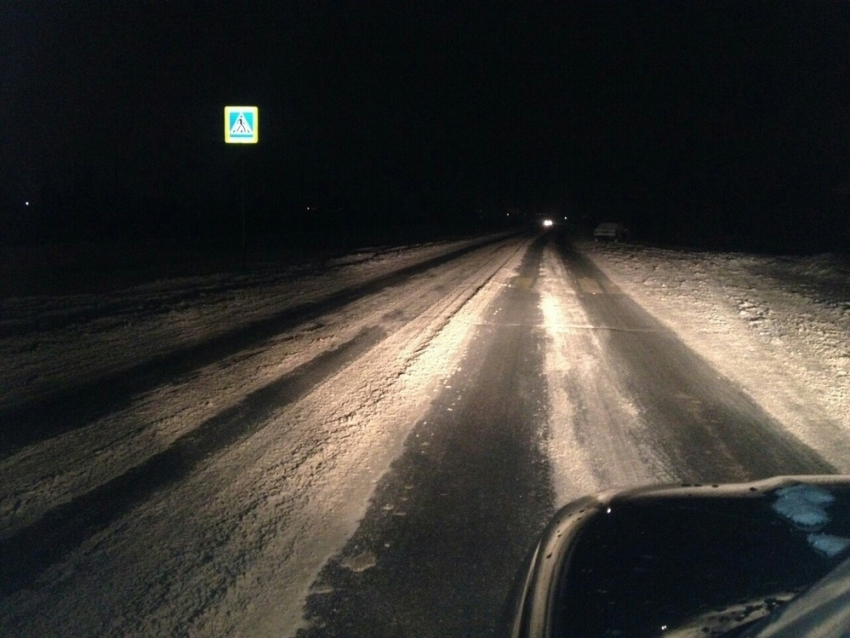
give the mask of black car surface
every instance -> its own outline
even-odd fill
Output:
[[[529,560],[509,605],[511,638],[634,636],[697,637],[779,636],[814,637],[850,635],[850,551],[850,477],[820,476],[816,477],[782,477],[746,484],[657,487],[608,492],[579,499],[560,510],[547,528]]]

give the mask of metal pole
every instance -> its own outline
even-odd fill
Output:
[[[241,224],[241,240],[240,244],[241,250],[241,270],[247,270],[247,249],[246,226],[246,205],[245,200],[246,196],[245,192],[246,188],[245,181],[246,164],[245,153],[240,162],[240,192]],[[244,151],[240,147],[239,151]]]

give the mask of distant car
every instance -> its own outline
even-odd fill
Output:
[[[640,636],[755,638],[838,638],[850,635],[850,476],[801,476],[781,477],[745,484],[651,487],[601,493],[573,502],[557,512],[520,572],[507,606],[505,634],[512,638]]]
[[[599,224],[594,230],[593,235],[595,240],[606,239],[618,242],[627,240],[629,236],[629,230],[621,223],[608,222]]]

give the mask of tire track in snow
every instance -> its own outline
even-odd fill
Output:
[[[403,283],[411,278],[483,247],[505,241],[502,236],[467,246],[381,276],[361,285],[345,288],[320,300],[289,308],[268,318],[251,323],[238,329],[153,358],[108,375],[68,388],[58,389],[48,397],[0,410],[0,460],[28,445],[77,429],[98,418],[126,407],[137,395],[169,382],[176,382],[205,366],[249,348],[261,346],[286,330],[392,286]]]
[[[373,295],[362,298],[336,311],[322,315],[321,320],[281,335],[263,347],[240,352],[183,379],[170,383],[134,400],[128,408],[93,422],[84,428],[29,447],[0,463],[0,538],[6,537],[35,522],[49,510],[80,496],[117,477],[147,458],[163,451],[179,438],[225,409],[240,402],[245,396],[309,361],[319,354],[351,339],[360,331],[375,326],[381,326],[389,333],[393,333],[422,314],[431,312],[456,294],[462,295],[468,281],[478,281],[505,250],[515,250],[509,242],[487,247]]]
[[[359,343],[354,343],[350,347],[359,350],[359,354],[352,351],[346,352],[347,363],[351,363],[360,356],[371,351],[375,345],[389,338],[387,330],[399,330],[408,334],[400,341],[394,338],[389,339],[404,345],[399,355],[410,361],[403,369],[407,368],[420,357],[421,353],[425,351],[435,335],[439,334],[456,313],[458,308],[462,308],[468,301],[476,296],[478,292],[492,277],[501,267],[501,263],[505,258],[504,254],[499,255],[499,251],[490,253],[485,253],[481,257],[473,259],[469,264],[475,267],[470,271],[469,267],[463,273],[463,279],[467,282],[467,286],[459,286],[450,288],[450,294],[446,295],[435,296],[436,293],[425,297],[423,305],[412,305],[408,303],[405,307],[406,312],[403,313],[383,310],[382,314],[391,322],[403,319],[400,323],[389,326],[367,328]],[[153,492],[159,491],[157,502],[163,502],[163,499],[173,498],[173,493],[178,493],[177,489],[167,492],[162,488],[175,483],[184,484],[173,476],[170,480],[158,483],[159,479],[155,477],[155,468],[160,467],[165,474],[175,471],[171,467],[172,463],[166,463],[161,459],[170,459],[173,463],[187,460],[173,451],[169,451],[166,456],[159,456],[157,461],[152,461],[144,465],[152,483],[145,486],[145,481],[133,476],[120,478],[118,483],[112,482],[103,487],[102,491],[87,498],[90,506],[97,506],[97,498],[103,497],[103,490],[108,491],[111,490],[114,496],[116,490],[122,486],[120,481],[133,483],[139,492],[135,505],[143,501]],[[204,443],[203,436],[198,436],[196,441],[192,441],[191,437],[183,438],[177,446],[177,451],[182,445],[184,454],[187,450],[194,450],[194,455],[197,459],[196,466],[200,464],[204,467],[218,466],[218,460],[203,464],[204,459],[215,453],[223,445],[229,449],[240,446],[234,446],[232,441],[223,443],[220,439],[216,445],[214,440]],[[310,425],[307,429],[311,434],[321,424],[312,424],[312,421],[296,427],[294,432],[290,432],[288,427],[285,433],[284,440],[288,440],[291,435],[296,436],[299,430],[303,430],[303,426]],[[250,400],[256,405],[252,406],[257,410],[261,410],[261,398],[270,398],[262,393],[255,393]],[[391,385],[399,383],[401,372],[394,372],[388,376],[387,381]],[[76,501],[81,516],[91,515],[96,517],[100,516],[104,520],[109,516],[95,513],[83,512],[83,508],[79,507],[82,501]],[[257,484],[252,484],[244,495],[251,499],[256,498]],[[117,525],[123,530],[138,517],[134,516],[119,523],[114,523],[111,527]],[[228,473],[242,474],[232,464],[232,457],[225,464]],[[423,330],[423,323],[414,321],[417,315],[414,313],[425,314],[425,323],[431,326]],[[308,392],[314,389],[330,376],[326,375],[323,379],[317,380],[314,384],[307,383]],[[227,429],[224,414],[212,420],[218,420],[218,426],[225,430]],[[186,477],[191,473],[192,467],[179,468],[180,477]],[[106,530],[100,537],[106,538],[107,544],[110,539],[114,539],[115,535]],[[39,523],[44,531],[54,528],[55,518],[53,524],[46,523]],[[85,526],[85,520],[80,524],[76,521],[72,521],[77,527],[78,533],[82,533],[81,526]],[[330,374],[344,374],[339,366],[330,366],[335,368]],[[3,554],[11,553],[15,549],[8,545],[3,548]],[[21,569],[20,565],[27,560],[23,559],[17,563],[19,574],[26,571],[25,567]],[[507,258],[516,250],[509,244],[505,244],[509,254]],[[440,308],[454,308],[450,314],[444,315]],[[66,540],[76,533],[72,530],[64,533]],[[113,521],[124,512],[118,511],[112,517]],[[146,534],[134,535],[134,538],[147,538]],[[386,349],[392,350],[399,345],[392,346],[388,344]],[[202,511],[206,508],[206,504],[198,503]],[[280,442],[275,445],[281,445],[286,449],[287,443]],[[244,556],[240,556],[240,565],[246,560]],[[100,548],[102,540],[97,540],[96,546]],[[50,538],[40,545],[43,546],[49,544]],[[81,558],[73,558],[72,563],[77,563]],[[303,441],[295,447],[303,449]],[[226,437],[233,438],[232,433],[225,433]],[[275,522],[272,527],[280,526],[281,522]],[[329,354],[339,353],[339,347]],[[330,398],[326,398],[320,403],[327,403]],[[197,475],[193,473],[193,479],[199,479]],[[31,532],[34,528],[27,528],[26,532]],[[249,436],[245,434],[240,438],[245,439]],[[128,509],[135,504],[131,504],[123,509]],[[492,260],[493,256],[498,256],[498,260]],[[259,491],[263,494],[269,493],[265,490]],[[309,463],[305,458],[301,463]],[[231,512],[223,512],[227,517]],[[259,424],[261,430],[265,424]],[[258,416],[258,420],[263,421],[262,417]],[[57,549],[54,554],[61,553]],[[430,316],[436,311],[436,316]],[[236,523],[242,525],[241,520]],[[472,282],[472,288],[468,283]],[[275,434],[274,440],[279,434]],[[275,491],[274,487],[269,491]],[[306,489],[309,486],[302,486]],[[386,353],[381,357],[386,357]],[[145,494],[140,493],[145,490]],[[275,488],[279,491],[280,487]],[[63,566],[60,571],[64,570]]]
[[[277,637],[293,633],[302,621],[302,608],[309,590],[326,558],[336,553],[356,530],[378,479],[401,453],[409,431],[429,407],[435,384],[453,371],[470,341],[482,312],[503,287],[505,274],[524,251],[529,239],[506,246],[478,262],[476,270],[450,286],[446,280],[435,288],[445,291],[418,320],[410,322],[293,409],[287,419],[295,429],[282,440],[275,440],[265,453],[265,461],[251,464],[259,482],[239,472],[236,493],[251,494],[250,498],[262,501],[262,494],[274,494],[285,514],[267,524],[262,543],[252,558],[242,557],[248,568],[231,581],[221,605],[209,608],[197,626],[199,635],[240,635]],[[256,447],[272,431],[268,429],[248,443]],[[235,619],[229,610],[250,608],[251,612]],[[311,424],[302,437],[297,430]],[[299,442],[292,453],[290,441]]]
[[[375,490],[365,517],[341,553],[326,563],[305,609],[311,623],[298,637],[341,636],[348,638],[372,636],[490,636],[516,570],[540,528],[551,514],[552,500],[548,468],[540,443],[541,422],[545,422],[545,391],[540,382],[543,356],[536,283],[545,235],[528,244],[517,272],[479,315],[488,320],[475,323],[463,368],[448,376],[438,397],[407,438],[404,450]]]
[[[32,583],[43,570],[87,538],[131,510],[154,492],[183,480],[204,460],[240,440],[253,434],[267,422],[267,418],[280,407],[296,401],[325,379],[385,338],[387,333],[379,327],[364,330],[351,341],[324,353],[274,382],[251,393],[238,403],[205,422],[176,441],[172,446],[105,484],[54,509],[38,521],[9,538],[0,540],[0,552],[4,557],[0,581],[0,594],[7,595]]]
[[[811,474],[834,473],[835,469],[812,449],[789,434],[743,391],[711,366],[627,296],[602,292],[615,287],[587,258],[564,245],[560,255],[567,269],[576,280],[592,279],[599,283],[599,293],[581,292],[578,296],[593,325],[626,328],[643,328],[642,333],[623,330],[605,330],[603,353],[609,367],[616,372],[625,391],[636,407],[634,421],[643,424],[636,439],[648,445],[679,479],[689,483],[738,482],[786,474]],[[588,423],[582,436],[589,442],[598,439],[598,431]]]
[[[562,262],[555,247],[550,244],[544,253],[540,290],[540,307],[547,335],[545,358],[546,380],[550,404],[547,443],[557,505],[563,505],[572,500],[603,489],[674,480],[674,476],[661,458],[647,444],[645,429],[633,401],[618,376],[616,367],[610,364],[597,328],[585,312],[579,299],[579,287]]]

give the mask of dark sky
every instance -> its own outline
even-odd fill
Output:
[[[618,209],[650,229],[691,224],[722,225],[745,216],[763,222],[768,210],[823,206],[837,186],[850,184],[850,2],[681,1],[508,2],[227,2],[191,0],[123,1],[4,0],[0,6],[0,79],[2,84],[0,164],[3,190],[35,199],[80,187],[118,190],[197,208],[232,199],[234,164],[245,161],[256,205],[281,209],[306,202],[341,202],[363,210],[395,208],[408,214],[443,206],[459,212],[479,207],[561,207],[577,202]],[[221,112],[228,103],[259,106],[261,144],[248,148],[224,147]]]

